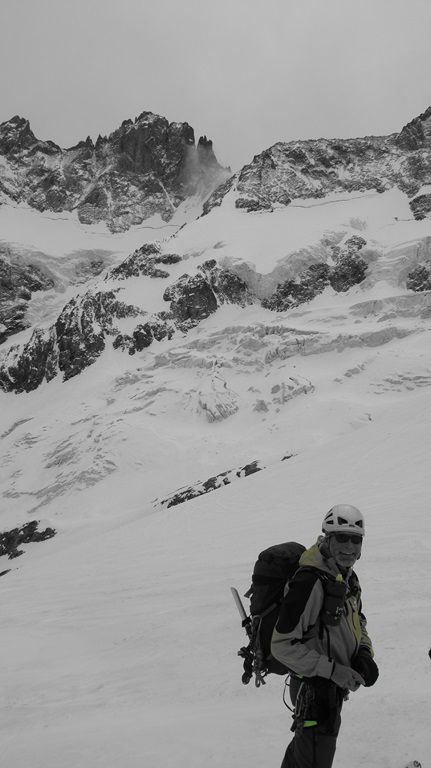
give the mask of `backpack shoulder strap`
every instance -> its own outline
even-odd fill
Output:
[[[361,594],[361,588],[360,584],[359,579],[355,571],[352,571],[348,581],[348,585],[351,593],[356,597],[356,596]]]
[[[332,580],[331,575],[313,566],[304,565],[299,567],[295,574],[295,575],[301,572],[309,572],[315,574],[319,579],[323,585]]]

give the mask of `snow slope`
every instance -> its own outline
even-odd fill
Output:
[[[59,378],[24,396],[0,394],[0,446],[1,528],[5,530],[34,518],[57,529],[58,535],[45,543],[25,545],[25,555],[15,560],[0,559],[2,597],[1,714],[0,731],[4,764],[16,768],[177,767],[278,765],[290,736],[290,715],[282,702],[283,678],[274,678],[261,690],[241,685],[241,663],[235,653],[246,639],[228,588],[234,584],[245,593],[256,556],[264,547],[290,538],[313,544],[325,512],[333,503],[350,502],[363,510],[368,533],[357,569],[364,590],[364,606],[381,674],[375,688],[357,691],[346,705],[335,766],[395,768],[414,758],[429,766],[431,743],[427,719],[431,672],[430,547],[429,485],[431,409],[429,293],[407,293],[400,278],[426,253],[431,221],[414,222],[402,193],[299,204],[268,214],[234,213],[228,202],[179,231],[163,248],[187,257],[186,270],[212,257],[256,271],[256,282],[275,281],[279,273],[318,256],[322,237],[339,243],[356,232],[367,240],[371,277],[343,295],[327,290],[308,305],[277,315],[255,305],[244,308],[226,305],[188,334],[164,341],[133,357],[110,348],[81,375],[63,384]],[[173,491],[259,458],[265,470],[171,509],[160,509],[160,501]],[[145,305],[166,287],[141,277],[123,289]],[[222,402],[229,417],[211,422],[207,415]],[[58,238],[58,254],[68,256],[61,235],[45,230],[44,238]]]
[[[192,196],[177,209],[172,220],[167,225],[158,215],[147,219],[143,225],[132,227],[126,232],[111,234],[104,223],[96,225],[81,225],[76,213],[39,212],[25,204],[4,203],[0,205],[0,252],[2,256],[7,255],[22,266],[28,263],[41,269],[43,273],[52,276],[54,289],[33,293],[26,319],[32,326],[52,323],[65,305],[81,288],[81,284],[85,282],[85,272],[90,262],[99,261],[106,268],[116,265],[144,243],[159,239],[168,239],[182,225],[199,214],[202,206],[202,201]],[[15,343],[16,339],[12,338],[10,343]]]
[[[312,544],[324,513],[333,502],[347,501],[358,505],[366,515],[367,531],[363,554],[357,569],[364,589],[364,604],[381,674],[376,688],[357,692],[346,705],[336,765],[394,767],[415,756],[426,766],[431,746],[427,717],[431,667],[427,653],[431,635],[429,599],[431,525],[428,511],[431,416],[428,391],[416,393],[368,425],[253,476],[241,482],[172,509],[144,517],[137,482],[133,502],[129,491],[127,509],[113,509],[109,494],[104,499],[108,520],[61,534],[45,544],[33,544],[2,581],[2,678],[3,684],[2,749],[4,762],[19,768],[90,766],[187,765],[241,766],[279,763],[289,733],[290,715],[281,702],[283,678],[273,678],[264,689],[244,688],[240,682],[241,666],[234,653],[244,640],[228,587],[234,583],[245,592],[255,555],[268,544],[293,538]]]

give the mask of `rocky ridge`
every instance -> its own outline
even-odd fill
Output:
[[[340,245],[327,244],[327,262],[316,262],[292,279],[279,283],[269,298],[261,300],[246,281],[232,269],[222,268],[214,258],[201,263],[193,270],[172,279],[171,270],[179,268],[183,258],[169,250],[170,241],[163,247],[157,243],[147,244],[138,249],[119,265],[107,271],[103,279],[82,295],[77,295],[66,304],[54,324],[48,328],[35,328],[27,342],[13,345],[0,354],[0,388],[7,392],[29,392],[60,374],[65,382],[96,362],[109,342],[117,350],[133,355],[162,340],[178,339],[214,313],[224,304],[232,304],[242,307],[255,303],[276,313],[288,311],[306,304],[329,287],[335,292],[342,293],[365,281],[371,267],[362,256],[367,244],[363,237],[355,234]],[[404,335],[405,331],[395,326],[364,333],[342,334],[327,339],[323,332],[287,333],[287,341],[266,353],[266,362],[272,354],[283,359],[299,353],[303,355],[360,345],[373,346]],[[121,298],[124,283],[137,277],[153,280],[158,285],[168,279],[169,287],[158,289],[166,309],[150,313],[142,306],[125,302]],[[214,378],[208,393],[201,390],[199,404],[211,422],[232,414],[238,409],[233,396]],[[406,274],[405,289],[416,292],[429,292],[431,285],[431,261],[426,255],[429,250],[425,249],[423,260]],[[241,354],[235,358],[235,364],[246,364],[247,345],[254,356],[262,344],[250,339],[241,341]],[[412,296],[410,303],[406,295],[405,304],[420,307],[423,319],[428,311],[428,303],[418,305]],[[133,331],[125,332],[120,329],[125,318],[133,323]]]
[[[187,123],[170,123],[164,118],[149,112],[144,112],[133,120],[125,120],[119,128],[107,137],[99,136],[95,144],[90,137],[68,149],[63,149],[51,141],[40,141],[33,133],[27,120],[18,116],[0,125],[0,154],[2,169],[0,180],[0,199],[26,203],[39,211],[76,211],[80,221],[86,225],[104,221],[112,233],[124,231],[158,213],[164,221],[170,221],[179,205],[192,195],[199,195],[203,198],[231,173],[219,165],[214,154],[211,140],[201,136],[196,146],[193,128]]]
[[[206,136],[200,137],[196,146],[193,128],[186,123],[168,123],[167,119],[145,111],[133,121],[127,120],[107,138],[99,136],[95,144],[90,138],[64,150],[50,141],[41,141],[33,134],[28,121],[17,116],[0,125],[0,203],[27,204],[41,213],[45,211],[76,213],[80,222],[89,225],[104,221],[112,233],[123,232],[157,214],[165,222],[169,222],[180,205],[190,199],[204,199],[230,172],[219,165],[214,154],[212,143]],[[34,293],[58,287],[47,265],[32,252],[25,257],[11,244],[5,243],[0,246],[0,342],[30,326],[26,316],[29,301]],[[93,262],[82,266],[87,272],[87,278],[99,274],[106,266],[105,259],[96,257]],[[82,282],[85,274],[76,274],[76,282]]]
[[[215,191],[204,204],[204,213],[221,204],[226,194],[231,190],[235,191],[237,208],[250,212],[261,211],[270,211],[275,207],[288,205],[295,199],[321,198],[333,192],[348,192],[372,190],[382,192],[393,187],[399,188],[411,198],[412,209],[429,212],[429,201],[424,205],[415,198],[422,186],[431,183],[431,106],[425,112],[408,124],[399,132],[386,137],[369,137],[350,139],[326,139],[294,141],[286,143],[278,143],[254,157],[253,161]]]
[[[127,350],[130,355],[140,352],[154,342],[166,338],[171,339],[176,331],[186,332],[218,309],[225,302],[243,305],[252,301],[246,286],[234,273],[219,268],[215,261],[205,263],[200,266],[196,275],[184,274],[163,293],[163,300],[169,303],[169,309],[150,314],[143,308],[120,301],[121,282],[136,275],[144,275],[152,279],[163,279],[169,277],[169,271],[158,268],[159,264],[167,265],[176,263],[182,259],[174,254],[161,255],[159,246],[150,244],[139,249],[105,276],[105,283],[110,278],[120,282],[120,287],[108,290],[102,284],[97,288],[75,297],[64,307],[55,324],[47,329],[35,328],[26,344],[10,346],[0,363],[0,387],[5,391],[28,392],[61,373],[65,382],[96,361],[104,349],[109,336],[115,349]],[[117,322],[126,318],[140,318],[131,334],[121,333]]]
[[[326,233],[311,255],[289,254],[290,276],[285,280],[279,267],[265,281],[265,290],[260,289],[255,275],[245,262],[211,259],[198,261],[181,274],[182,264],[190,255],[175,253],[177,235],[167,241],[145,244],[113,268],[83,293],[77,295],[64,306],[55,323],[48,328],[36,328],[25,343],[10,346],[0,354],[0,388],[7,392],[28,392],[58,375],[67,381],[95,362],[109,343],[117,350],[133,355],[160,341],[181,338],[226,303],[244,307],[255,304],[276,313],[289,311],[309,302],[326,290],[342,294],[357,286],[384,278],[385,261],[365,236],[352,233],[349,237],[342,232]],[[428,170],[431,108],[397,134],[387,138],[353,139],[339,143],[324,141],[326,156],[319,141],[296,143],[294,152],[291,145],[277,145],[254,159],[252,164],[220,186],[209,200],[206,213],[220,205],[228,191],[236,189],[235,207],[249,212],[251,216],[270,215],[274,201],[287,207],[292,197],[280,197],[281,189],[291,189],[292,193],[318,197],[335,190],[368,189],[376,180],[370,169],[388,184],[396,183],[402,189],[411,191],[430,180]],[[297,335],[277,352],[283,358],[299,352],[304,355],[333,348],[384,343],[386,338],[403,337],[404,328],[389,327],[384,331],[344,334],[328,339],[322,334]],[[160,128],[160,118],[144,112],[136,122],[126,121],[111,143],[102,141],[101,145],[127,147],[128,159],[124,166],[126,175],[147,163],[145,130]],[[404,257],[397,279],[399,288],[416,292],[427,292],[431,286],[431,237],[426,237]],[[211,422],[228,416],[237,411],[236,399],[215,376],[208,391],[200,390],[199,407]],[[4,131],[2,149],[11,156],[42,152],[30,129],[17,119],[14,124],[20,125],[20,142]],[[153,313],[142,303],[123,300],[129,283],[137,279],[154,282],[154,292],[160,296],[159,308]],[[4,313],[7,317],[7,290],[17,302],[26,302],[26,283],[18,290],[10,269],[3,272]],[[210,145],[203,139],[193,156],[195,164],[200,153],[211,168],[215,163]],[[244,355],[247,343],[254,353],[261,347],[249,338],[242,341],[235,363],[246,364]],[[191,133],[183,124],[181,132],[177,124],[173,130],[181,146],[191,146]],[[33,290],[44,285],[40,274],[26,275]],[[410,200],[414,221],[426,217],[426,204],[415,209]],[[19,313],[9,322],[17,332],[24,327]],[[56,154],[56,146],[47,143],[43,152]],[[244,204],[246,190],[252,207]],[[361,229],[361,224],[353,222],[354,229]]]
[[[266,464],[261,460],[254,460],[237,469],[227,470],[215,476],[209,478],[205,481],[198,481],[192,486],[180,489],[170,494],[167,498],[153,501],[155,509],[169,508],[218,489],[239,479],[247,477],[258,472],[266,469]],[[287,453],[280,459],[283,461],[292,458],[293,454]]]

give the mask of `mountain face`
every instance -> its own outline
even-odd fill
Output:
[[[286,745],[280,728],[280,744],[250,734],[250,706],[238,706],[242,665],[235,653],[245,635],[227,586],[234,583],[244,594],[258,553],[275,542],[293,538],[309,546],[316,540],[325,511],[337,502],[355,503],[365,514],[367,531],[358,572],[364,591],[364,608],[378,663],[385,662],[376,695],[358,691],[339,746],[339,766],[412,765],[431,751],[425,712],[429,710],[429,645],[431,622],[426,589],[431,576],[428,474],[431,460],[431,219],[429,215],[428,117],[420,117],[394,138],[346,141],[352,166],[328,159],[328,166],[317,164],[319,141],[301,146],[308,159],[297,167],[286,159],[290,144],[268,150],[217,190],[205,208],[185,202],[169,222],[112,233],[103,225],[82,225],[76,210],[56,213],[29,208],[16,176],[0,174],[1,183],[16,187],[17,201],[0,204],[1,289],[0,390],[0,543],[3,764],[16,768],[137,767],[137,754],[144,765],[201,767],[203,761],[238,768],[277,761]],[[374,145],[361,159],[354,147],[362,142]],[[22,740],[23,723],[32,737]],[[187,224],[179,215],[188,206]],[[283,682],[267,678],[273,689]]]
[[[26,308],[31,312],[34,292],[39,292],[39,303],[55,289],[49,272],[30,263],[23,267],[12,260],[5,244],[1,263],[0,330],[2,342],[27,327],[24,338],[4,345],[0,355],[0,387],[4,392],[27,393],[60,375],[66,381],[83,372],[111,348],[118,355],[144,355],[149,347],[168,341],[174,349],[183,337],[224,306],[257,307],[276,316],[308,305],[322,295],[334,297],[352,292],[365,300],[377,293],[391,302],[402,292],[413,316],[428,314],[428,303],[410,298],[416,293],[428,292],[431,286],[431,223],[429,219],[431,180],[431,108],[396,134],[381,138],[306,141],[275,145],[254,158],[253,162],[211,192],[211,185],[223,174],[205,137],[194,147],[193,130],[186,124],[170,124],[146,111],[135,122],[127,121],[114,134],[93,144],[90,139],[67,151],[35,139],[27,122],[16,118],[1,126],[0,146],[10,172],[3,175],[2,190],[17,202],[24,200],[43,211],[49,204],[53,210],[76,210],[80,223],[106,220],[112,230],[129,225],[156,211],[168,220],[181,201],[199,189],[208,193],[202,216],[178,229],[171,238],[146,243],[106,270],[103,261],[89,260],[83,284],[64,305],[53,323],[33,326],[26,321]],[[320,335],[303,338],[301,333],[292,348],[306,354],[330,347],[361,343],[358,338],[331,340]],[[385,336],[380,330],[369,338],[382,339],[403,336],[403,327],[388,328]],[[220,412],[230,415],[239,407],[229,402]]]
[[[127,120],[107,138],[99,136],[95,144],[89,138],[68,149],[62,149],[51,141],[40,141],[34,135],[27,120],[17,116],[0,125],[0,155],[2,162],[2,174],[0,180],[0,195],[17,203],[23,202],[40,211],[76,211],[79,221],[87,225],[105,221],[111,232],[123,231],[157,214],[165,221],[169,221],[180,204],[194,194],[206,195],[228,172],[218,164],[212,148],[212,142],[201,136],[196,147],[193,128],[186,123],[168,123],[167,119],[144,111],[135,121]]]
[[[218,164],[210,142],[204,135],[195,146],[194,130],[186,123],[168,123],[167,119],[145,111],[135,121],[127,120],[109,137],[99,137],[95,144],[90,138],[69,149],[62,149],[52,142],[37,140],[27,120],[15,117],[0,126],[0,203],[27,204],[38,212],[73,213],[81,224],[90,225],[104,222],[112,233],[123,232],[156,216],[169,223],[181,204],[193,197],[204,199],[229,173]],[[24,259],[13,244],[0,242],[0,343],[10,335],[24,330],[29,324],[25,317],[29,300],[35,291],[44,291],[56,285],[45,259]],[[79,272],[86,271],[88,276],[99,274],[106,265],[104,259],[95,258],[79,265]]]
[[[373,190],[380,192],[396,187],[409,196],[413,213],[418,217],[431,211],[429,194],[421,202],[414,199],[422,186],[429,183],[431,178],[431,107],[403,128],[399,134],[393,134],[387,137],[369,137],[353,139],[313,140],[278,143],[255,157],[252,162],[213,193],[205,205],[205,213],[220,204],[225,194],[233,188],[237,191],[236,207],[249,211],[272,210],[274,206],[287,205],[294,199],[322,198],[331,193]]]

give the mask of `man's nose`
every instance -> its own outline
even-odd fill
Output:
[[[344,547],[344,551],[353,552],[356,550],[356,547],[354,543],[350,540],[349,540],[345,543]]]

